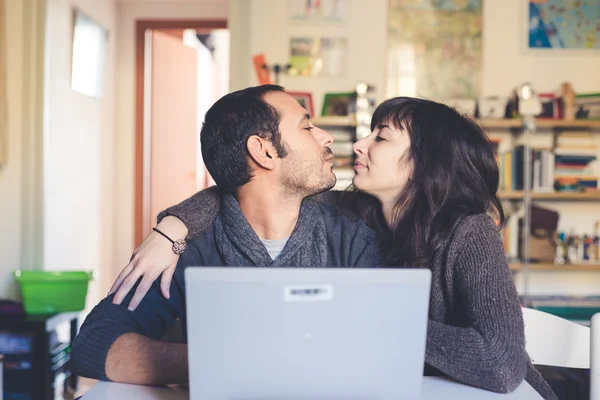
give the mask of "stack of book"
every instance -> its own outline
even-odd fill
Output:
[[[555,150],[545,149],[531,149],[531,186],[527,189],[537,192],[570,191],[583,191],[598,190],[598,176],[591,167],[591,163],[597,159],[598,151],[594,136],[588,132],[571,132],[558,135]],[[498,156],[500,165],[501,175],[500,186],[503,191],[519,191],[525,189],[524,169],[525,147],[520,145],[509,151],[503,153]]]
[[[591,163],[597,159],[598,150],[594,138],[590,133],[573,132],[559,135],[555,152],[555,169],[554,186],[557,191],[586,191],[598,189],[598,177],[590,167]]]
[[[328,132],[334,137],[334,142],[330,147],[334,155],[334,168],[333,170],[337,178],[337,182],[334,188],[336,190],[343,190],[347,188],[351,185],[354,174],[353,168],[354,162],[354,158],[353,145],[355,141],[354,134],[354,129],[349,129],[346,127],[333,127],[328,129]]]
[[[551,150],[547,149],[531,149],[531,184],[529,189],[538,192],[549,192],[554,191],[555,157]],[[525,189],[524,174],[524,146],[520,145],[511,150],[500,155],[500,169],[501,173],[500,186],[503,191],[517,191]]]

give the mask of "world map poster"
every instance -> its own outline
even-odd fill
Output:
[[[528,20],[529,48],[556,49],[600,49],[600,0],[529,0]]]
[[[388,14],[387,69],[386,92],[387,97],[398,96],[417,96],[439,101],[454,98],[476,98],[480,95],[482,55],[482,0],[390,0]]]

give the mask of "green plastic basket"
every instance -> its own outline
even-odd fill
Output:
[[[62,312],[80,311],[84,310],[88,287],[88,283],[93,277],[93,273],[84,271],[51,271],[33,270],[31,271],[15,271],[14,276],[19,283],[23,300],[25,310],[27,314],[50,314]]]

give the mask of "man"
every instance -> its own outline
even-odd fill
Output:
[[[335,183],[330,145],[334,139],[328,133],[313,126],[306,111],[279,86],[267,85],[246,89],[226,95],[214,104],[206,115],[201,137],[203,159],[218,187],[226,193],[219,214],[211,226],[188,244],[178,263],[171,287],[171,297],[165,300],[160,291],[160,284],[157,280],[134,312],[126,308],[131,296],[121,305],[112,304],[111,295],[97,305],[85,321],[73,346],[73,370],[76,374],[98,379],[140,384],[164,384],[186,382],[188,378],[187,361],[187,345],[160,341],[177,320],[186,322],[184,268],[198,266],[339,267],[372,267],[379,262],[375,235],[362,222],[341,216],[333,206],[303,200],[308,196],[331,189]]]

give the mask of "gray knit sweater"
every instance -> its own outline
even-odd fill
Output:
[[[488,215],[480,214],[467,217],[460,222],[444,246],[435,256],[431,267],[432,281],[425,363],[425,375],[444,375],[466,384],[496,392],[504,393],[513,391],[524,379],[546,399],[558,399],[552,390],[532,364],[525,350],[524,327],[518,296],[507,262],[501,237],[496,226]],[[199,193],[179,205],[169,208],[159,215],[159,220],[167,215],[174,215],[183,221],[189,229],[189,235],[194,236],[213,220],[219,207],[219,194],[214,190],[207,190]],[[329,194],[318,198],[325,201],[337,201],[340,196]]]
[[[199,235],[188,241],[188,247],[179,260],[170,289],[170,298],[165,300],[160,291],[160,278],[156,280],[136,310],[132,312],[126,308],[133,295],[133,289],[121,305],[112,304],[112,295],[101,301],[87,317],[73,345],[72,370],[78,375],[95,379],[108,380],[105,369],[107,355],[114,342],[122,335],[132,332],[157,340],[165,336],[180,318],[185,333],[186,315],[184,269],[188,267],[207,266],[316,267],[351,267],[370,268],[380,263],[376,234],[359,219],[343,217],[334,205],[305,200],[301,207],[295,228],[278,258],[273,260],[242,212],[236,200],[228,195],[223,201],[219,214]]]

